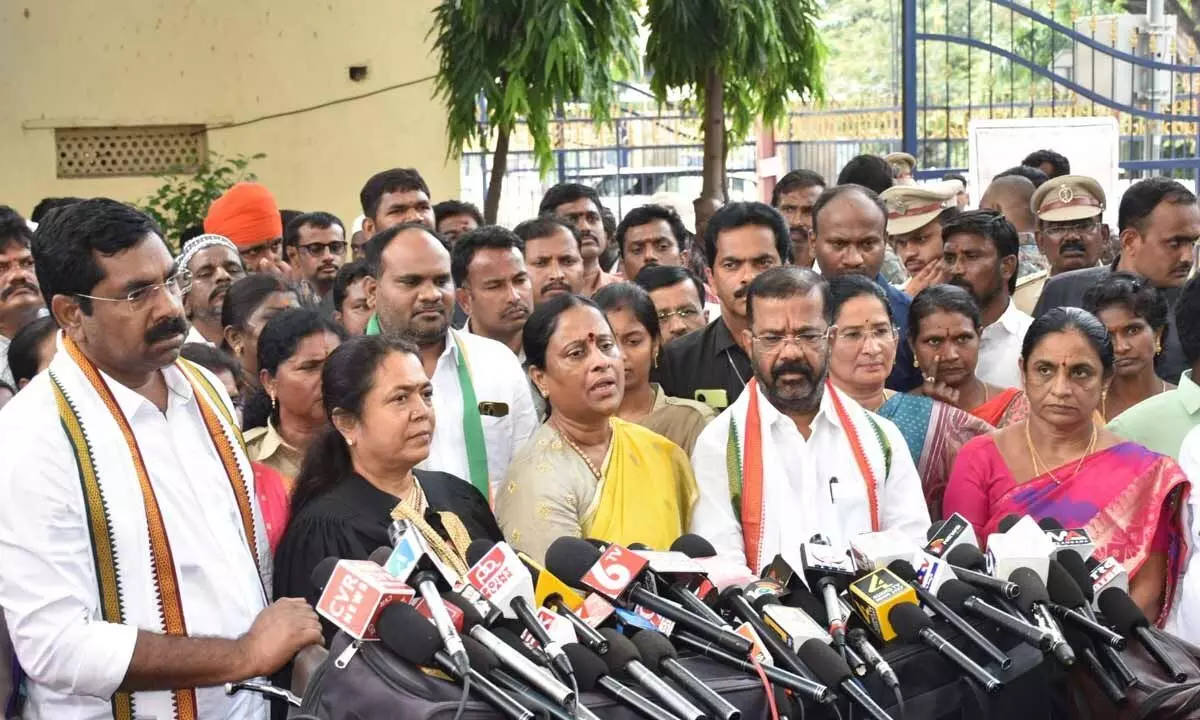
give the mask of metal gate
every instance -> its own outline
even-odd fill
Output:
[[[1129,180],[1146,175],[1166,175],[1200,181],[1200,75],[1195,38],[1200,35],[1191,19],[1165,15],[1162,0],[1129,0],[1118,6],[1107,0],[902,0],[902,147],[917,158],[922,177],[932,177],[967,166],[967,125],[973,118],[1070,117],[1111,115],[1118,119],[1121,138],[1120,167]]]

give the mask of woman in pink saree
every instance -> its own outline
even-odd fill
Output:
[[[1105,328],[1095,317],[1077,308],[1054,308],[1035,321],[1028,331],[1022,349],[1022,367],[1030,411],[1027,419],[966,443],[957,459],[944,496],[944,515],[959,513],[973,523],[978,537],[985,539],[1008,514],[1029,515],[1038,520],[1053,516],[1066,528],[1086,527],[1097,548],[1096,558],[1115,557],[1130,575],[1130,594],[1146,615],[1162,624],[1170,612],[1187,557],[1187,532],[1181,517],[1190,487],[1186,477],[1174,460],[1114,436],[1094,419],[1102,393],[1113,372],[1113,349]]]

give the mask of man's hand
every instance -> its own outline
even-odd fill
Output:
[[[322,629],[319,617],[305,600],[297,598],[283,598],[276,601],[258,615],[247,633],[238,640],[239,649],[243,652],[249,672],[246,677],[269,676],[291,661],[297,652],[310,645],[320,645],[323,641]]]
[[[914,297],[921,291],[931,286],[944,282],[945,276],[942,259],[935,259],[911,277],[904,289],[905,294]]]

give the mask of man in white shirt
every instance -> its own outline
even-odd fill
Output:
[[[1200,498],[1196,489],[1200,482],[1200,426],[1188,432],[1184,439],[1179,456],[1179,463],[1193,486],[1188,498],[1189,512],[1184,515],[1190,518],[1192,524],[1186,529],[1189,534],[1187,547],[1191,549],[1174,609],[1166,624],[1167,631],[1193,644],[1200,643],[1200,553],[1197,549],[1200,545]]]
[[[373,298],[376,313],[368,325],[365,334],[392,333],[413,341],[420,349],[423,366],[433,385],[436,425],[430,454],[420,467],[450,473],[474,485],[488,499],[504,476],[513,453],[533,434],[538,422],[528,381],[515,354],[507,346],[483,336],[451,330],[450,324],[454,303],[454,285],[450,252],[444,243],[421,223],[405,223],[377,233],[367,244],[367,262],[371,276],[367,284],[368,298]]]
[[[7,352],[9,344],[18,331],[37,318],[43,309],[43,302],[35,275],[31,248],[33,233],[26,221],[11,208],[0,206],[0,381],[17,390],[9,367]]]
[[[930,523],[919,476],[900,431],[889,421],[867,411],[827,381],[831,309],[828,284],[810,269],[779,267],[765,271],[751,282],[747,296],[748,327],[739,339],[750,351],[754,378],[737,400],[702,431],[692,456],[699,493],[690,530],[707,538],[721,555],[746,564],[756,574],[780,552],[794,552],[815,534],[825,535],[833,546],[845,547],[858,534],[894,528],[919,543]]]
[[[17,656],[28,675],[28,717],[79,720],[127,717],[266,719],[266,703],[252,696],[226,697],[220,684],[272,674],[304,647],[321,641],[320,620],[302,599],[282,599],[269,606],[264,588],[270,586],[270,552],[255,498],[252,468],[239,443],[230,400],[212,375],[177,359],[187,328],[179,298],[188,277],[173,272],[173,261],[152,220],[116,200],[94,199],[61,209],[42,224],[34,253],[41,289],[62,332],[55,360],[0,415],[0,559],[0,601]]]
[[[1019,240],[1015,227],[1002,215],[992,209],[964,212],[943,225],[943,262],[949,283],[968,290],[980,306],[982,327],[976,375],[983,382],[1002,388],[1021,388],[1019,361],[1024,337],[1033,319],[1018,309],[1010,297],[1015,288],[1019,259]]]
[[[469,317],[463,331],[500,342],[511,350],[523,364],[524,358],[522,331],[533,308],[532,283],[524,261],[524,242],[510,230],[499,226],[487,226],[460,234],[452,250],[451,266],[458,304]]]
[[[183,306],[191,327],[187,336],[187,343],[200,343],[220,348],[223,341],[222,313],[225,296],[232,284],[247,274],[236,245],[224,236],[213,234],[203,234],[187,241],[176,261],[176,268],[188,270],[191,274],[192,286],[183,297]]]

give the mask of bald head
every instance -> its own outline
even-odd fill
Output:
[[[980,201],[980,208],[998,211],[1020,232],[1035,232],[1035,217],[1030,206],[1031,200],[1036,188],[1029,179],[1019,176],[1003,176],[995,179],[987,188]]]
[[[856,274],[875,279],[883,265],[887,218],[887,212],[879,196],[865,187],[845,183],[825,190],[814,204],[813,215],[814,248],[817,260],[823,274],[828,277]]]

